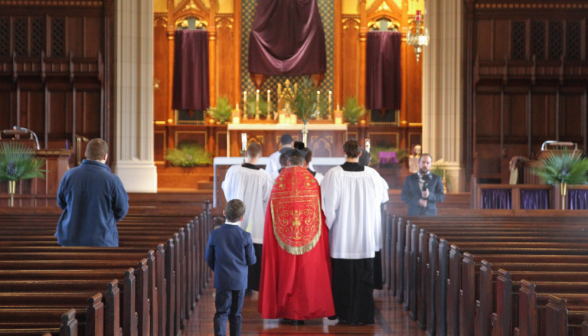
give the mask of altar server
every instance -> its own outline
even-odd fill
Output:
[[[222,188],[227,202],[234,199],[238,199],[244,202],[245,208],[244,218],[241,223],[241,227],[251,234],[254,248],[257,260],[257,263],[249,267],[248,280],[248,290],[259,290],[259,282],[261,271],[261,261],[264,230],[265,212],[272,188],[273,182],[270,175],[266,171],[255,165],[258,161],[261,155],[261,149],[260,145],[256,143],[251,143],[247,149],[247,163],[230,167],[222,184]]]
[[[309,148],[304,148],[304,149],[307,153],[305,160],[304,168],[306,168],[314,177],[317,181],[320,186],[324,177],[324,175],[315,171],[310,169],[311,161],[312,161],[313,153]]]
[[[275,181],[280,174],[283,169],[287,167],[288,157],[289,157],[288,153],[284,152],[286,153],[281,153],[280,157],[279,158],[279,162],[281,167],[279,170],[275,171],[270,174],[273,182],[274,181]]]
[[[289,134],[283,134],[280,139],[280,141],[282,148],[271,155],[270,156],[265,170],[271,175],[281,169],[282,165],[280,163],[280,155],[292,149],[293,145],[293,137]]]
[[[321,185],[321,197],[327,225],[330,231],[331,243],[330,247],[332,262],[333,280],[333,293],[336,315],[340,322],[352,325],[374,323],[373,277],[375,252],[379,247],[381,220],[380,204],[384,203],[388,200],[387,191],[387,186],[377,171],[358,162],[361,154],[361,148],[358,142],[353,139],[344,143],[344,150],[347,161],[342,165],[330,169],[325,176]]]

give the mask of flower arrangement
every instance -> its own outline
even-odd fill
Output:
[[[345,118],[351,125],[355,125],[363,116],[366,112],[363,106],[359,106],[356,97],[347,98],[345,106],[343,108],[343,114]]]
[[[40,169],[44,164],[44,160],[35,157],[35,152],[30,148],[20,143],[19,143],[13,141],[3,142],[0,152],[0,181],[9,181],[9,192],[11,196],[10,206],[13,206],[14,202],[14,195],[17,181],[29,179],[37,177],[40,178],[45,178],[44,172],[46,171]]]
[[[227,120],[231,119],[233,107],[229,103],[228,99],[223,96],[218,99],[216,107],[211,107],[206,111],[210,117],[218,120],[220,124],[224,124]]]
[[[207,164],[212,163],[211,154],[204,149],[201,145],[194,143],[182,143],[176,148],[168,150],[168,154],[164,157],[170,162],[172,166],[179,167],[194,167],[198,165]]]

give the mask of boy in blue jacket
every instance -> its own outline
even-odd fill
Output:
[[[230,336],[240,336],[242,323],[241,312],[248,279],[248,266],[257,263],[252,241],[251,234],[240,228],[239,224],[243,219],[245,211],[245,205],[241,200],[235,199],[228,202],[223,213],[226,218],[225,224],[211,232],[205,254],[206,262],[214,272],[214,287],[216,291],[214,323],[214,332],[216,336],[225,336],[227,318],[230,323]]]

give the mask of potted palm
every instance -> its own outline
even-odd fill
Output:
[[[293,114],[303,121],[303,142],[307,144],[308,124],[309,120],[316,117],[319,109],[324,111],[328,108],[328,104],[325,99],[321,100],[318,99],[318,88],[307,75],[305,76],[295,92],[294,92],[293,96],[286,97],[286,102],[288,103]]]
[[[204,149],[201,145],[194,143],[182,143],[177,148],[169,149],[165,158],[170,164],[175,167],[193,167],[205,165],[212,163],[211,154]]]
[[[343,114],[345,118],[351,125],[355,125],[363,116],[365,114],[365,110],[363,106],[359,106],[356,97],[351,97],[347,98],[345,106],[343,108]]]
[[[216,107],[210,107],[207,112],[211,118],[218,120],[220,124],[224,124],[227,120],[231,119],[233,107],[229,103],[228,99],[223,96],[218,99]]]
[[[14,195],[16,191],[16,182],[37,177],[41,178],[45,178],[44,171],[40,169],[44,164],[43,160],[35,157],[35,152],[30,148],[22,144],[13,141],[3,142],[0,152],[0,181],[8,181],[10,200],[10,206],[14,207]]]
[[[562,209],[565,209],[565,197],[567,194],[567,185],[588,184],[588,178],[586,174],[588,170],[588,159],[581,156],[579,152],[575,151],[571,152],[567,150],[551,152],[545,159],[541,160],[539,167],[535,168],[533,171],[536,175],[543,179],[545,183],[553,185],[559,185],[562,198]]]

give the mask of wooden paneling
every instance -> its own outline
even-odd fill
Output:
[[[359,95],[359,22],[354,19],[346,19],[343,23],[343,27],[342,32],[343,36],[342,41],[342,62],[341,66],[342,94],[341,104],[344,105],[347,98],[360,96]]]
[[[19,20],[27,23],[26,29],[16,29],[14,24],[9,24],[9,43],[0,46],[0,70],[0,129],[6,129],[16,125],[28,128],[37,133],[41,147],[52,150],[65,148],[67,142],[71,149],[77,133],[89,138],[100,137],[111,143],[112,105],[110,91],[113,87],[111,77],[113,71],[112,52],[114,45],[114,33],[111,16],[113,1],[109,0],[99,2],[81,0],[70,6],[55,2],[40,2],[33,6],[28,2],[9,6],[0,4],[0,20],[7,20],[13,23]],[[17,45],[19,41],[27,41],[24,45]],[[18,51],[17,55],[13,58],[13,51]],[[51,188],[48,193],[55,191]]]
[[[167,61],[169,57],[168,53],[169,51],[166,29],[166,22],[162,19],[156,19],[155,23],[154,34],[154,77],[159,86],[159,88],[155,90],[154,99],[154,120],[159,121],[166,121],[169,107],[169,70]]]
[[[231,17],[223,16],[219,19],[217,19],[217,55],[217,97],[227,97],[231,104],[239,103],[234,101],[235,96],[233,93],[234,87],[233,82],[234,72],[233,67],[234,57],[233,26]]]
[[[574,6],[575,0],[561,2],[549,0],[531,6],[514,0],[499,1],[506,6],[493,7],[496,1],[478,0],[466,0],[465,44],[467,84],[465,100],[466,108],[465,142],[474,144],[464,155],[466,159],[466,172],[471,173],[477,169],[478,177],[492,179],[504,175],[505,164],[511,157],[520,155],[534,158],[542,143],[548,140],[573,141],[581,147],[588,141],[585,91],[588,84],[586,73],[588,66],[586,60],[588,29],[585,22],[588,17],[588,8]],[[541,50],[560,50],[560,43],[564,50],[575,50],[575,55],[563,54],[563,60],[558,56],[550,60],[532,58],[538,49],[534,45],[542,45]],[[580,37],[566,35],[570,19],[582,21]],[[542,36],[539,29],[531,29],[533,22],[544,22],[546,29]],[[561,25],[564,29],[561,35],[553,34],[548,28]]]

